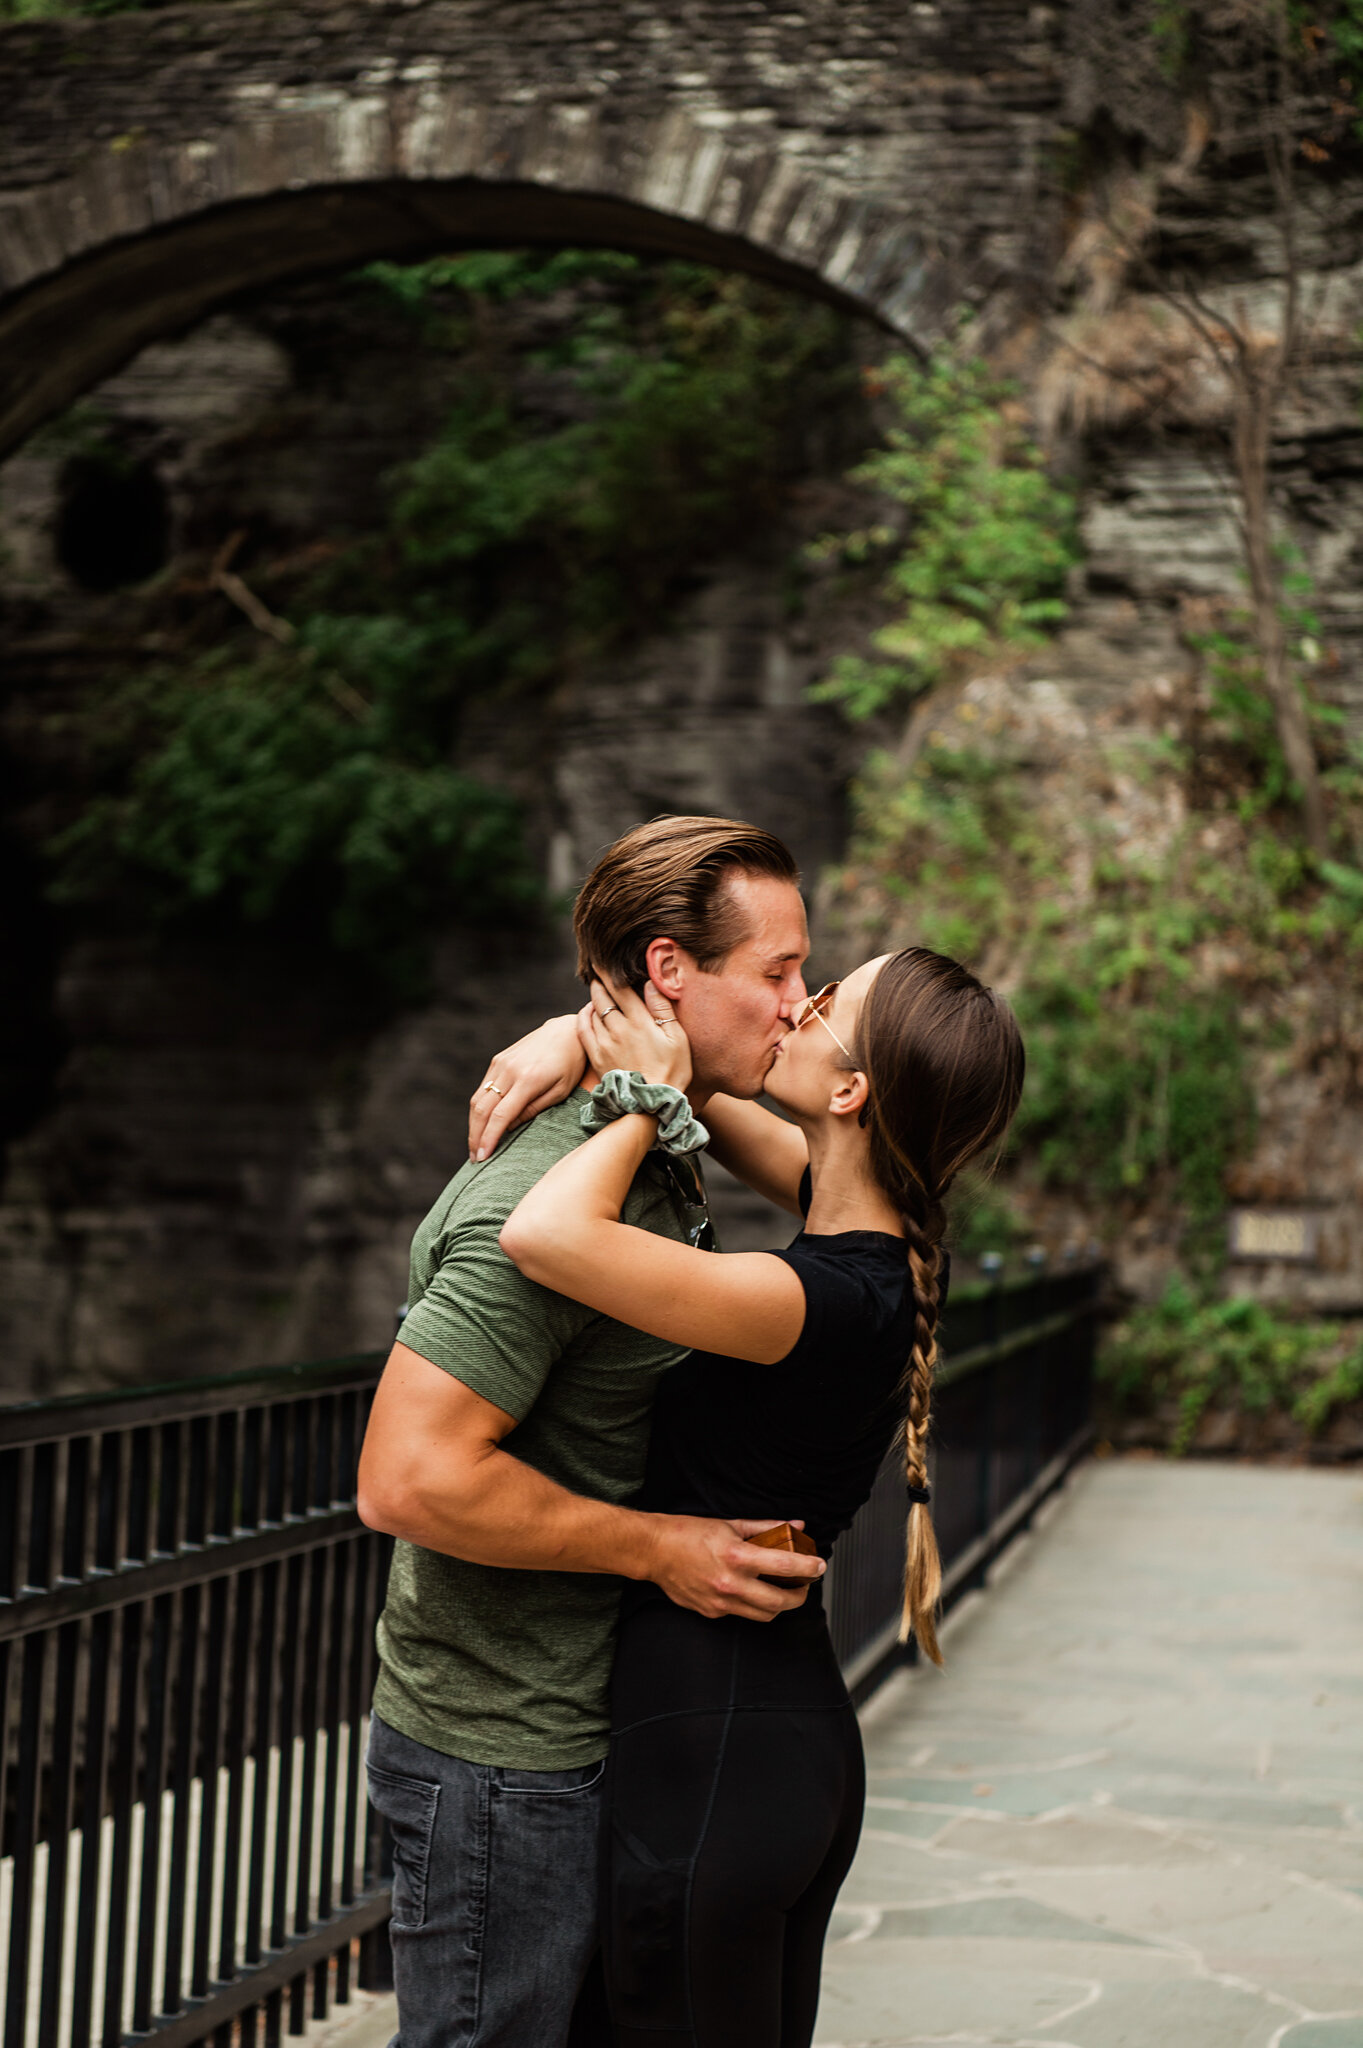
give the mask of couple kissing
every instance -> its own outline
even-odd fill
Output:
[[[815,2022],[824,1931],[861,1831],[864,1777],[859,1730],[828,1636],[820,1585],[833,1544],[866,1498],[893,1441],[906,1474],[905,1625],[932,1658],[939,1577],[926,1462],[936,1325],[947,1287],[944,1198],[962,1165],[999,1144],[1020,1099],[1025,1056],[1012,1011],[963,966],[919,947],[871,960],[810,996],[803,979],[808,940],[797,869],[787,847],[763,829],[716,817],[661,817],[628,833],[602,855],[578,896],[573,917],[588,1004],[495,1056],[471,1104],[470,1156],[416,1231],[409,1309],[376,1395],[360,1467],[360,1515],[395,1538],[367,1755],[371,1801],[392,1828],[396,2048],[809,2048]],[[716,1251],[699,1160],[704,1151],[801,1224],[789,1245],[756,1254]]]

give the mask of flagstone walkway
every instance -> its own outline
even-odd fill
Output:
[[[864,1837],[832,1927],[816,2041],[820,2048],[927,2048],[927,2044],[1006,2044],[1006,2048],[1363,2048],[1363,1473],[1113,1459],[1083,1467],[1036,1532],[1005,1559],[992,1590],[960,1610],[945,1638],[948,1670],[902,1673],[873,1700],[865,1717],[870,1785]]]
[[[815,2048],[1363,2048],[1363,1473],[1112,1459],[1087,1464],[997,1568],[989,1591],[962,1604],[944,1634],[948,1670],[901,1673],[864,1712],[870,1782],[864,1839],[832,1926]],[[327,2048],[383,2048],[396,2022],[391,1999],[379,1999],[328,2030]]]

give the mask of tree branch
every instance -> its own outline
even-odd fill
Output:
[[[245,615],[255,628],[281,644],[289,644],[296,636],[295,629],[290,622],[275,614],[252,592],[241,577],[230,570],[229,565],[245,537],[244,529],[232,534],[219,550],[210,568],[209,585],[222,593]]]

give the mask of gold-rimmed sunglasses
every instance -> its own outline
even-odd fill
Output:
[[[834,980],[827,983],[813,995],[807,996],[792,1011],[792,1029],[797,1031],[812,1017],[816,1017],[854,1068],[857,1064],[852,1054],[832,1027],[824,1013],[831,1003],[840,985],[840,980]]]

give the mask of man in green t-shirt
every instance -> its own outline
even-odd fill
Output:
[[[393,1943],[401,2048],[565,2048],[574,2002],[596,1947],[596,1851],[612,1640],[622,1577],[650,1580],[695,1612],[766,1620],[800,1602],[822,1561],[747,1545],[748,1524],[637,1512],[625,1505],[641,1484],[652,1398],[677,1349],[527,1281],[501,1252],[497,1236],[522,1194],[584,1134],[581,1092],[509,1131],[521,1094],[498,1083],[495,1061],[481,1092],[496,1102],[475,1153],[442,1194],[412,1242],[410,1309],[376,1395],[360,1469],[360,1515],[398,1538],[378,1638],[380,1664],[368,1754],[371,1798],[394,1837]],[[650,980],[672,1003],[693,1050],[692,1105],[699,1110],[712,1093],[756,1097],[803,990],[807,935],[796,869],[787,848],[766,832],[728,819],[663,817],[624,836],[597,863],[574,909],[580,968],[640,988]],[[623,1214],[628,1223],[695,1243],[705,1224],[703,1185],[686,1165],[653,1153],[636,1178]],[[579,2015],[573,2043],[605,2037]]]

